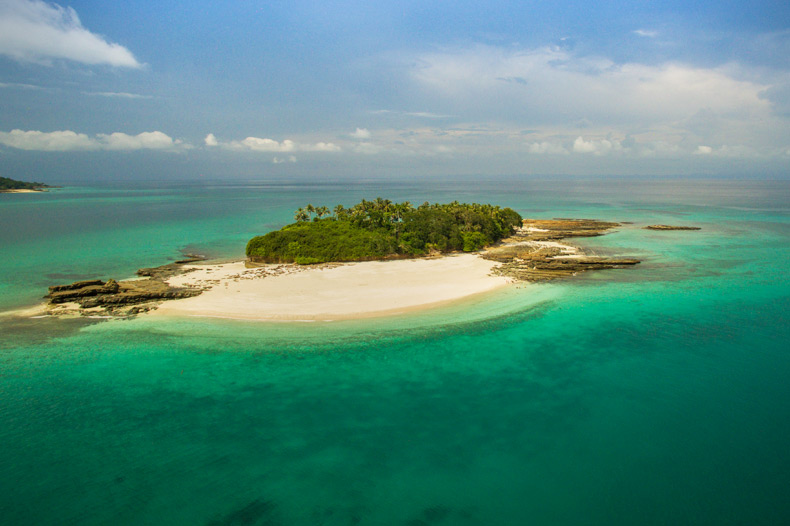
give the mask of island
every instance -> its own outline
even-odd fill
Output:
[[[50,287],[43,315],[129,318],[146,313],[151,316],[206,317],[247,320],[312,321],[384,316],[433,307],[506,287],[515,283],[534,283],[570,277],[586,271],[622,268],[640,263],[638,259],[598,256],[563,241],[567,238],[600,236],[622,224],[588,219],[524,219],[510,208],[474,203],[424,204],[417,206],[379,198],[347,208],[338,204],[331,212],[327,207],[308,205],[295,211],[294,222],[267,234],[251,238],[246,247],[246,260],[209,263],[196,254],[160,267],[140,269],[135,280],[91,280]]]
[[[19,193],[38,192],[45,191],[52,187],[43,183],[19,181],[5,177],[0,177],[0,193]]]

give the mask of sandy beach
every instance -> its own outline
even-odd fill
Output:
[[[462,254],[438,258],[364,262],[310,266],[284,265],[267,265],[248,269],[243,261],[222,264],[189,266],[190,272],[170,278],[169,285],[207,287],[206,291],[195,297],[165,302],[150,316],[209,317],[251,320],[333,320],[391,315],[434,306],[497,289],[508,284],[511,279],[490,274],[495,263],[471,254]]]

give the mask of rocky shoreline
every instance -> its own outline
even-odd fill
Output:
[[[539,282],[568,277],[585,271],[622,268],[639,264],[640,260],[633,258],[615,258],[603,257],[587,254],[578,247],[556,242],[571,237],[591,237],[600,236],[621,225],[620,223],[583,219],[557,219],[547,220],[525,219],[521,228],[499,246],[488,249],[481,256],[502,264],[494,270],[497,274],[513,278],[520,281]]]
[[[45,309],[45,315],[62,316],[128,317],[156,309],[162,301],[191,297],[203,293],[204,287],[172,287],[165,281],[174,276],[190,272],[184,265],[204,260],[203,256],[190,256],[188,258],[158,267],[138,269],[137,273],[142,279],[118,281],[112,279],[79,281],[69,284],[49,287]]]

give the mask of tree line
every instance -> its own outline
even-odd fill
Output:
[[[247,246],[247,255],[253,260],[265,262],[294,262],[303,264],[336,261],[354,261],[403,257],[415,257],[433,253],[458,251],[473,252],[497,242],[512,233],[513,229],[521,224],[521,216],[512,209],[486,204],[453,202],[444,204],[426,202],[416,207],[407,201],[399,203],[379,197],[373,200],[364,200],[349,208],[337,204],[331,211],[328,207],[309,204],[296,210],[294,216],[295,222],[279,230],[251,239]]]

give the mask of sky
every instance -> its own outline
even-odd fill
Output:
[[[0,0],[0,176],[44,181],[242,177],[266,179],[528,175],[709,176],[790,178],[790,2],[775,0],[596,1],[287,1],[84,1]]]

